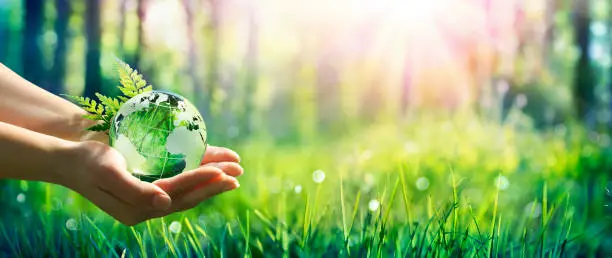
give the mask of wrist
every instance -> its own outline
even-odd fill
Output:
[[[103,132],[90,131],[86,129],[94,125],[98,122],[84,118],[83,115],[87,113],[81,110],[81,112],[73,116],[73,121],[71,122],[73,130],[77,130],[74,133],[75,136],[71,140],[84,142],[85,141],[96,141],[108,144],[108,136]]]
[[[48,171],[49,172],[44,179],[46,181],[66,186],[67,180],[71,178],[69,174],[70,172],[75,170],[77,166],[76,163],[82,160],[78,157],[79,153],[79,143],[56,138],[57,140],[47,149],[50,159],[48,168],[53,168]]]

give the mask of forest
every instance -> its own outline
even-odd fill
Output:
[[[118,97],[117,58],[138,71],[156,89],[176,92],[193,102],[205,120],[209,144],[235,149],[241,156],[245,174],[240,178],[241,188],[205,202],[195,208],[130,227],[122,225],[75,192],[56,185],[32,181],[0,180],[0,257],[53,257],[92,256],[113,257],[448,257],[606,257],[612,255],[612,22],[612,3],[608,0],[312,0],[0,0],[0,62],[32,83],[52,93],[94,97],[95,92]]]

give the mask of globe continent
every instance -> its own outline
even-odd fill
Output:
[[[112,121],[109,134],[111,146],[117,150],[125,157],[129,171],[139,178],[145,181],[152,181],[162,178],[170,177],[199,166],[206,149],[206,128],[202,117],[194,106],[182,96],[173,93],[158,91],[148,91],[133,97],[123,104]]]

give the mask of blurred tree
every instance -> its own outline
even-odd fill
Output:
[[[200,92],[195,92],[196,96],[201,95],[201,109],[204,117],[209,120],[214,119],[212,112],[213,101],[215,101],[217,82],[218,84],[219,64],[220,42],[219,32],[220,28],[220,13],[221,1],[215,0],[208,0],[208,5],[204,5],[211,9],[207,12],[210,15],[208,25],[205,29],[204,34],[206,38],[207,47],[205,56],[207,60],[207,78],[205,83],[207,90],[204,95]]]
[[[334,63],[333,55],[331,54],[321,54],[318,59],[316,67],[316,74],[317,78],[316,85],[317,113],[319,130],[325,132],[329,132],[333,125],[337,121],[339,108],[339,77],[337,64]]]
[[[46,73],[43,64],[43,51],[40,43],[43,30],[44,12],[43,0],[24,0],[25,15],[23,17],[24,27],[23,32],[22,63],[23,67],[22,76],[34,84],[43,86]]]
[[[188,46],[188,62],[187,66],[188,72],[194,91],[195,102],[199,109],[202,104],[202,85],[200,80],[198,77],[198,63],[197,56],[198,56],[196,43],[194,35],[194,14],[193,16],[194,5],[196,0],[182,0],[182,6],[184,7]]]
[[[87,4],[85,16],[86,36],[87,45],[86,50],[85,86],[84,96],[89,97],[93,97],[95,92],[102,92],[102,80],[100,60],[101,50],[101,35],[100,0],[87,0]]]
[[[551,57],[554,50],[553,46],[555,35],[555,16],[559,7],[559,0],[547,0],[545,18],[544,46],[542,50],[542,60],[547,62],[553,59]]]
[[[575,67],[574,98],[578,117],[582,119],[588,119],[589,112],[594,106],[594,88],[595,80],[589,57],[589,49],[591,38],[589,29],[591,21],[589,0],[575,0],[574,5],[573,12],[575,36],[574,39],[580,54]]]
[[[54,52],[53,66],[51,70],[50,82],[48,90],[54,93],[58,94],[62,92],[64,87],[64,82],[66,70],[66,54],[67,44],[69,37],[68,33],[69,18],[71,14],[71,8],[69,0],[56,0],[55,3],[57,15],[54,26],[54,29],[57,36],[57,43]]]
[[[137,5],[138,26],[137,29],[137,46],[135,51],[132,56],[131,64],[137,69],[142,69],[141,64],[141,57],[143,50],[144,46],[144,32],[143,23],[146,17],[146,8],[147,0],[138,0]]]
[[[119,30],[118,48],[118,52],[119,50],[121,56],[125,56],[125,48],[124,43],[125,39],[126,23],[126,17],[127,1],[129,0],[120,0],[119,15],[119,25],[118,32]]]
[[[10,24],[8,20],[8,10],[7,10],[0,8],[0,42],[7,42],[7,44],[0,44],[0,62],[6,63],[5,62],[7,61],[8,57],[7,55],[9,46],[8,42],[10,42],[10,30],[9,28]]]
[[[257,22],[256,7],[251,1],[248,10],[248,37],[247,42],[246,65],[245,87],[244,112],[242,131],[246,135],[250,134],[252,130],[252,120],[254,109],[254,105],[253,101],[258,82],[258,40],[259,26]]]

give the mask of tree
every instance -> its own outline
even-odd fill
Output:
[[[43,22],[44,18],[43,14],[44,0],[25,0],[24,5],[25,9],[24,22],[24,33],[22,53],[23,77],[33,83],[42,86],[46,73],[43,64],[43,53],[40,43],[43,30]]]
[[[589,111],[593,108],[594,96],[594,76],[589,57],[590,33],[589,28],[591,20],[590,13],[590,7],[589,0],[576,0],[573,8],[575,37],[574,40],[580,51],[579,57],[575,67],[574,94],[574,98],[577,114],[580,119],[587,119]]]
[[[558,0],[547,0],[545,18],[545,23],[544,42],[542,52],[544,62],[548,62],[551,58],[554,47],[553,46],[554,41],[555,37],[555,23],[554,19],[559,7],[559,3]]]
[[[143,51],[144,37],[144,32],[143,23],[145,19],[146,13],[146,4],[147,4],[146,0],[138,0],[137,5],[138,26],[137,33],[137,47],[133,56],[132,60],[132,65],[137,69],[141,69],[141,56]]]
[[[202,85],[197,73],[198,69],[197,52],[196,44],[194,34],[194,24],[193,13],[194,5],[193,7],[194,0],[183,0],[182,3],[185,13],[185,19],[187,32],[188,50],[188,73],[193,85],[196,106],[197,105],[199,109],[203,103],[201,97],[202,99]]]
[[[57,38],[57,44],[54,53],[53,67],[51,69],[51,74],[54,75],[50,77],[50,84],[48,89],[53,93],[59,94],[63,91],[63,87],[66,70],[66,53],[68,37],[68,27],[71,8],[69,0],[56,0],[55,2],[57,13],[57,17],[55,21],[54,27]]]
[[[119,37],[118,41],[119,41],[118,51],[120,51],[121,55],[125,55],[125,48],[124,43],[125,39],[126,21],[126,17],[127,1],[129,0],[120,0],[119,22]]]
[[[254,96],[258,81],[258,39],[259,27],[256,15],[255,5],[251,3],[248,9],[248,27],[249,29],[247,42],[246,65],[247,69],[245,79],[245,95],[244,105],[245,109],[243,121],[244,123],[243,128],[243,132],[248,135],[252,129],[252,120],[254,108],[253,97]]]
[[[8,53],[10,38],[10,26],[9,22],[7,18],[8,14],[8,11],[4,11],[0,10],[0,24],[4,24],[0,27],[0,42],[7,42],[7,44],[4,44],[0,45],[0,62],[7,62],[8,57]]]
[[[100,0],[87,0],[86,15],[86,39],[87,43],[86,52],[86,59],[85,90],[84,95],[87,97],[93,98],[95,92],[102,92],[102,81],[100,61],[101,49],[101,39],[100,8]]]
[[[207,119],[213,119],[212,108],[214,97],[216,94],[216,89],[218,81],[219,60],[220,44],[219,32],[220,20],[220,12],[221,2],[217,0],[208,0],[208,5],[210,8],[210,17],[208,25],[204,33],[208,39],[207,42],[206,59],[208,60],[207,67],[207,75],[206,84],[207,91],[202,95],[203,110],[203,114],[209,118]]]

